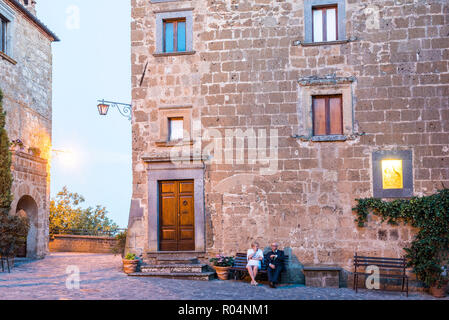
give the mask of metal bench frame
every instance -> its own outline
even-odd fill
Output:
[[[408,298],[409,284],[408,286],[409,279],[406,273],[407,266],[407,262],[405,258],[397,258],[375,257],[359,256],[355,252],[354,261],[354,280],[353,289],[358,293],[358,282],[359,276],[368,276],[372,274],[364,272],[357,271],[358,266],[359,267],[365,268],[369,266],[377,266],[381,271],[380,275],[379,275],[381,279],[398,279],[402,280],[402,287],[401,292],[406,292]],[[394,271],[398,271],[401,270],[401,274],[381,273],[383,272]]]

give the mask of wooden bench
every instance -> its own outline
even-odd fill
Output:
[[[407,263],[405,258],[394,258],[376,257],[358,256],[356,252],[354,259],[354,283],[353,287],[356,292],[358,292],[358,282],[359,276],[369,276],[373,273],[367,273],[366,268],[370,266],[377,266],[380,271],[379,277],[382,279],[397,279],[402,280],[402,287],[401,292],[404,292],[406,286],[406,294],[408,298],[408,277],[406,273]],[[364,271],[358,271],[357,268],[364,268]]]
[[[242,280],[247,276],[249,275],[247,268],[247,254],[245,253],[237,253],[234,259],[234,265],[231,267],[230,272],[232,273],[235,280]],[[267,277],[267,272],[268,266],[265,261],[265,258],[262,262],[262,267],[258,272],[258,277],[263,275],[265,280]],[[285,262],[288,261],[289,256],[285,255],[284,258],[284,271],[286,270],[285,267]],[[282,274],[281,272],[281,276],[282,278]]]

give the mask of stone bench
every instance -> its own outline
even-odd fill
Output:
[[[303,272],[305,276],[305,285],[311,287],[323,287],[340,288],[340,277],[342,270],[342,268],[338,266],[324,265],[307,265],[303,267]]]

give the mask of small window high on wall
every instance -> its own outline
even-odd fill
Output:
[[[329,96],[312,96],[313,104],[312,102],[313,118],[313,135],[316,136],[343,135],[343,120],[342,99],[342,95],[333,95]]]
[[[312,7],[313,21],[313,42],[323,42],[334,41],[338,40],[338,8],[337,5],[314,7]]]
[[[169,141],[175,141],[182,140],[184,137],[184,119],[182,118],[169,118]]]

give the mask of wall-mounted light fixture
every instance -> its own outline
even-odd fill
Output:
[[[405,198],[413,196],[413,172],[412,151],[408,150],[403,151],[379,151],[373,153],[373,190],[375,198]]]
[[[132,121],[132,105],[128,104],[110,101],[100,100],[98,100],[98,106],[97,104],[98,111],[101,116],[106,116],[111,106],[115,108],[117,108],[121,115],[128,118],[128,120]]]

